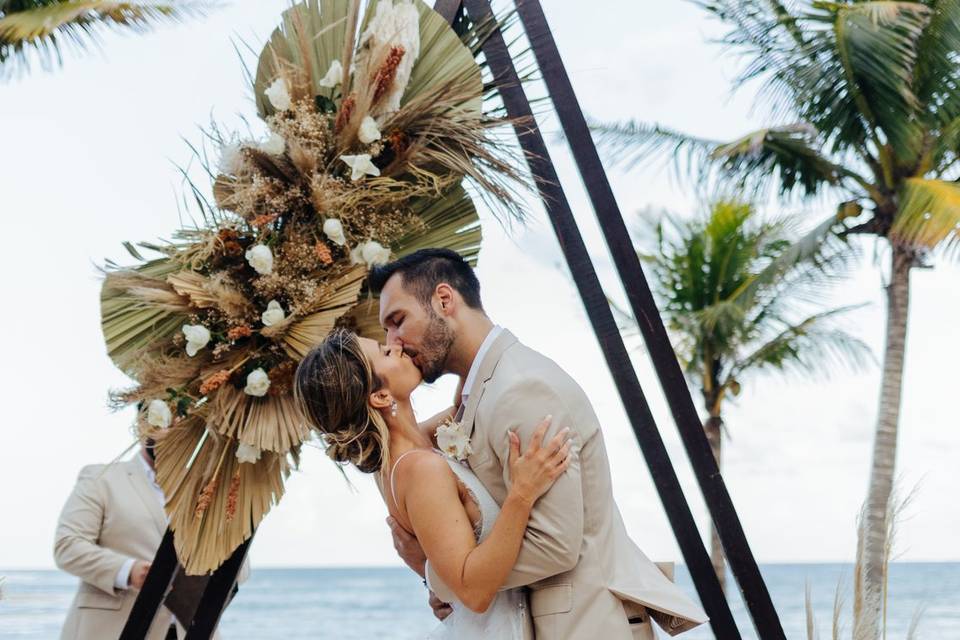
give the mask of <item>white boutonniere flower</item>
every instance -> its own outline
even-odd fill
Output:
[[[458,422],[453,420],[449,420],[445,423],[440,425],[436,431],[436,439],[438,447],[443,453],[456,460],[461,461],[465,460],[473,451],[471,446],[469,437],[464,426]]]
[[[211,341],[211,335],[208,329],[204,325],[183,325],[181,329],[186,339],[186,351],[189,357],[193,357]]]

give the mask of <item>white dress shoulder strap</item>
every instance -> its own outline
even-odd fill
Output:
[[[399,508],[399,503],[397,499],[395,487],[396,487],[395,480],[395,476],[396,470],[399,464],[404,458],[413,453],[423,452],[428,453],[434,453],[434,451],[425,449],[412,449],[400,455],[394,463],[391,469],[390,476],[390,488],[392,497],[395,505]]]

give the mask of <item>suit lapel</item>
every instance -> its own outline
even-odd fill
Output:
[[[473,434],[476,412],[487,381],[491,379],[496,368],[506,350],[518,341],[512,333],[504,329],[490,347],[480,365],[473,387],[469,392],[468,398],[460,424],[472,435]]]
[[[144,471],[138,459],[128,461],[126,470],[128,478],[137,494],[150,514],[159,533],[163,535],[167,527],[166,517],[163,509],[159,503],[154,489]]]

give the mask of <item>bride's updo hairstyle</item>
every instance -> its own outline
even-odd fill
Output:
[[[311,350],[299,365],[295,376],[294,393],[296,401],[312,427],[322,433],[328,456],[338,463],[351,463],[364,473],[378,472],[385,460],[388,447],[388,429],[382,415],[368,404],[369,396],[381,388],[382,384],[362,350],[357,335],[350,330],[336,329],[323,342]]]

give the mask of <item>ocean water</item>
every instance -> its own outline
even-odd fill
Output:
[[[254,569],[251,579],[245,583],[223,617],[220,628],[225,640],[257,640],[273,638],[288,640],[326,639],[353,640],[376,638],[406,640],[419,638],[436,623],[426,603],[426,592],[415,574],[401,568],[293,569]],[[913,615],[920,615],[917,638],[932,640],[960,640],[960,563],[897,563],[892,566],[889,588],[888,640],[904,640]],[[55,640],[76,586],[76,579],[58,571],[0,571],[6,578],[4,599],[0,600],[0,638],[23,640]],[[838,564],[772,564],[760,566],[789,639],[805,639],[804,592],[808,582],[822,638],[829,639],[833,600],[838,582],[842,581],[847,598],[844,638],[849,638],[851,566]],[[732,606],[744,639],[757,639],[740,598],[734,595]],[[681,565],[677,569],[677,583],[692,596],[695,592],[688,575]],[[687,640],[705,640],[713,637],[707,626],[679,636]]]

